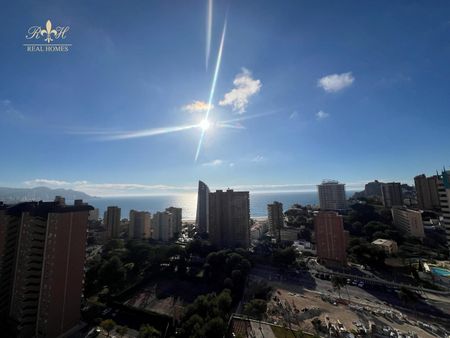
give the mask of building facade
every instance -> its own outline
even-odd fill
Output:
[[[437,175],[429,177],[427,177],[423,174],[414,177],[414,178],[418,207],[423,210],[436,210],[440,208],[439,187],[439,179]]]
[[[382,183],[377,180],[376,180],[372,182],[368,182],[365,186],[364,192],[366,197],[369,197],[381,198],[381,187]]]
[[[152,239],[163,241],[169,241],[173,236],[173,221],[172,214],[166,211],[164,212],[158,212],[154,213],[152,220]]]
[[[322,184],[318,185],[318,192],[320,207],[321,210],[343,210],[347,209],[347,202],[345,190],[345,185],[333,180],[322,181]]]
[[[129,238],[138,239],[149,239],[151,236],[151,214],[145,211],[141,211],[131,210],[129,217],[129,235],[128,233]]]
[[[378,247],[384,251],[387,255],[391,255],[397,253],[398,251],[398,246],[396,241],[384,239],[378,239],[374,241],[373,240],[372,244]]]
[[[250,244],[250,220],[249,197],[249,192],[236,192],[229,189],[226,191],[219,190],[209,194],[209,238],[211,243],[219,247],[239,247],[248,248]]]
[[[120,234],[121,228],[121,210],[119,207],[115,206],[108,206],[105,214],[105,218],[104,222],[106,227],[106,229],[110,237],[114,238],[118,238]]]
[[[399,206],[403,205],[403,201],[401,184],[396,182],[392,182],[390,183],[382,183],[381,188],[382,202],[384,207],[389,208],[393,207],[394,206]]]
[[[198,189],[197,206],[196,219],[196,223],[198,230],[200,234],[206,234],[209,230],[209,195],[210,191],[208,186],[203,182],[199,180]]]
[[[335,265],[345,265],[347,261],[347,256],[346,251],[348,246],[349,238],[348,232],[344,230],[343,219],[338,213],[329,211],[320,211],[314,218],[315,237],[316,249],[318,258],[326,264]]]
[[[9,256],[13,263],[8,260],[8,266],[2,263],[2,282],[5,282],[5,289],[0,290],[2,300],[9,297],[10,301],[2,303],[2,314],[6,311],[11,323],[15,323],[12,331],[14,336],[21,337],[58,337],[67,333],[79,323],[82,291],[83,286],[86,240],[89,210],[93,208],[77,200],[73,206],[67,206],[61,201],[57,202],[39,202],[23,203],[1,211],[0,214],[7,217],[0,217],[0,227],[8,229],[7,245],[1,248],[2,259]],[[7,278],[3,278],[3,270],[8,269]],[[15,254],[8,251],[11,246],[15,248]]]
[[[99,219],[99,209],[97,208],[95,208],[89,212],[89,216],[88,220],[91,221],[98,221]]]
[[[283,207],[282,203],[275,201],[271,204],[267,204],[268,216],[269,228],[272,235],[273,236],[277,238],[277,241],[281,241],[281,229],[283,228],[284,224],[284,218]]]
[[[170,208],[166,208],[166,211],[171,213],[172,214],[173,230],[174,235],[175,233],[179,234],[181,232],[182,228],[182,208],[172,207],[168,207]]]
[[[438,184],[438,189],[440,200],[440,204],[442,216],[442,222],[441,222],[444,227],[446,231],[447,245],[450,250],[450,171],[443,170],[439,177]]]
[[[401,206],[394,206],[391,210],[392,215],[393,219],[393,223],[398,230],[405,235],[421,238],[425,237],[424,229],[421,212],[416,210],[409,209]]]

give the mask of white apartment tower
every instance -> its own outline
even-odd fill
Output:
[[[335,210],[333,211],[343,210],[347,209],[347,203],[345,189],[345,184],[340,183],[334,180],[323,180],[322,184],[318,185],[318,191],[320,207],[321,210]]]

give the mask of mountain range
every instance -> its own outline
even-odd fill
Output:
[[[56,196],[63,196],[66,200],[83,199],[88,199],[93,197],[85,193],[69,189],[51,189],[46,187],[24,188],[16,188],[0,187],[0,201],[7,203],[15,202],[30,201],[53,201]]]

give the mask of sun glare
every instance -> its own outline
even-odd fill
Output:
[[[208,122],[205,118],[205,120],[202,120],[199,125],[202,130],[205,131],[209,129],[210,125],[209,120]]]

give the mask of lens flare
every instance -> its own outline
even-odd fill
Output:
[[[202,130],[205,131],[209,129],[210,127],[211,126],[209,121],[205,119],[201,121],[199,125]]]
[[[211,108],[215,90],[218,77],[219,73],[222,56],[225,37],[227,25],[227,19],[225,19],[224,27],[223,28],[221,40],[214,74],[211,88],[208,103],[208,109],[206,112],[204,120],[206,120],[207,122],[210,112]],[[205,132],[205,130],[202,130],[197,149],[195,157],[195,162],[197,162],[203,141]]]

